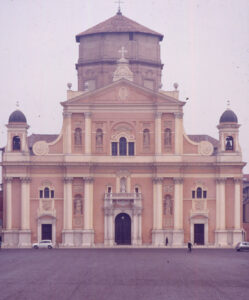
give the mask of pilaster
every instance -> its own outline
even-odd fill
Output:
[[[68,112],[64,112],[63,114],[64,120],[64,132],[65,136],[63,140],[63,145],[64,153],[69,154],[72,152],[72,138],[71,119],[72,113]]]
[[[91,154],[91,112],[86,112],[84,113],[85,117],[85,153],[87,154]]]
[[[155,153],[160,155],[162,152],[162,138],[161,127],[161,123],[162,113],[160,112],[156,112],[155,117]]]
[[[175,119],[175,153],[178,154],[182,154],[183,152],[183,113],[181,112],[176,112],[178,113],[174,113]]]

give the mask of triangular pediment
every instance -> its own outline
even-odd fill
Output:
[[[120,80],[115,82],[102,88],[92,91],[86,92],[71,99],[61,103],[64,106],[76,106],[98,104],[110,104],[114,105],[127,104],[141,104],[139,105],[158,104],[166,105],[183,106],[184,102],[178,100],[165,94],[154,91],[144,87],[138,85],[125,79]]]

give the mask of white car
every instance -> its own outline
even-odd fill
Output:
[[[52,249],[53,247],[52,241],[50,240],[43,240],[37,243],[34,243],[32,246],[32,248],[36,249],[41,248],[45,248]]]
[[[245,250],[249,250],[249,242],[239,242],[236,246],[236,250],[239,251]]]

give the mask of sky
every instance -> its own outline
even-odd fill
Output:
[[[161,60],[164,65],[162,82],[164,90],[172,90],[175,82],[179,83],[180,101],[189,98],[184,108],[184,127],[187,134],[208,134],[218,139],[218,125],[220,116],[227,109],[227,101],[230,101],[230,108],[237,114],[240,125],[240,143],[245,163],[249,160],[249,0],[122,0],[121,9],[123,15],[165,36],[161,44]],[[16,103],[25,115],[30,126],[29,133],[43,133],[58,134],[62,126],[62,107],[59,103],[66,100],[67,83],[71,81],[73,90],[77,90],[77,75],[75,67],[78,57],[78,44],[75,40],[75,35],[115,15],[119,5],[113,0],[0,0],[0,104],[0,147],[5,147],[8,117],[17,108]],[[249,174],[249,166],[245,166],[244,172]]]

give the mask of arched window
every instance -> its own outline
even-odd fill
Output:
[[[103,144],[103,133],[102,129],[97,129],[96,134],[96,145],[98,146],[102,146]]]
[[[202,198],[202,190],[199,186],[197,189],[197,198]]]
[[[234,144],[233,137],[232,136],[228,136],[227,138],[226,136],[226,144],[225,149],[228,150],[233,150],[234,148]]]
[[[197,198],[200,199],[205,198],[203,199],[207,198],[207,191],[202,189],[203,188],[199,187],[197,189],[192,191],[192,197],[193,199]]]
[[[127,155],[127,143],[126,138],[122,137],[121,137],[119,141],[119,155],[123,156]]]
[[[39,197],[42,198],[54,198],[54,190],[50,189],[49,187],[45,187],[45,188],[40,190],[39,193]]]
[[[166,128],[164,131],[164,145],[166,146],[170,146],[172,142],[171,137],[171,130],[170,128]]]
[[[44,198],[49,198],[50,196],[50,191],[48,187],[47,186],[44,190]]]
[[[127,189],[127,187],[126,184],[127,186],[126,180],[125,176],[124,178],[123,176],[120,180],[120,192],[124,192],[125,193]]]
[[[150,133],[149,129],[144,129],[143,132],[143,145],[145,146],[149,146],[150,144]]]
[[[76,195],[74,201],[74,215],[81,215],[83,212],[83,208],[82,210],[83,205],[82,204],[82,196],[80,195]]]
[[[21,141],[19,136],[14,136],[13,139],[13,145],[12,146],[13,150],[21,150]]]
[[[81,128],[76,128],[74,134],[74,144],[77,145],[82,145],[82,132]]]

